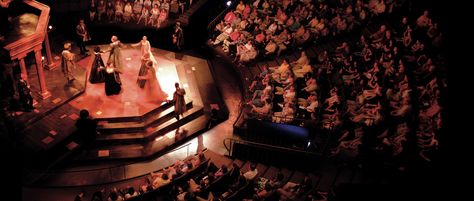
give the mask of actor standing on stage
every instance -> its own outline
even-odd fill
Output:
[[[157,62],[151,51],[151,47],[150,43],[147,39],[147,36],[143,36],[141,41],[137,43],[132,45],[133,47],[140,46],[141,46],[141,55],[142,57],[147,54],[149,55],[149,60],[153,62],[153,66],[155,69],[156,72],[157,70]]]
[[[102,52],[100,49],[100,47],[95,47],[94,50],[94,54],[95,56],[93,64],[90,71],[89,78],[90,83],[99,83],[104,82],[104,73],[105,67],[104,63],[102,59]]]
[[[147,68],[148,62],[151,62],[150,66],[151,65],[153,68],[153,62],[150,61],[150,55],[149,53],[145,53],[141,58],[141,66],[139,70],[138,78],[137,79],[137,83],[140,88],[144,88],[145,84],[147,80],[148,79],[144,79],[140,77],[145,76],[148,70]]]
[[[107,96],[120,94],[121,88],[121,80],[119,74],[113,64],[114,63],[108,62],[106,67],[105,74],[105,79],[104,77],[105,83],[105,91]]]
[[[176,22],[175,28],[172,36],[172,40],[173,44],[177,50],[177,51],[181,51],[181,49],[184,44],[184,38],[183,31],[180,25],[180,22]]]
[[[175,110],[175,117],[178,121],[180,118],[179,114],[180,115],[182,115],[186,110],[186,105],[184,97],[185,93],[186,94],[184,89],[180,88],[179,83],[175,83],[175,86],[176,90],[173,95],[173,98]]]
[[[112,63],[114,67],[117,72],[121,73],[123,69],[122,68],[122,61],[121,48],[126,47],[119,41],[117,36],[112,36],[111,41],[110,47],[109,51],[110,53],[107,63]]]
[[[80,49],[80,53],[81,55],[85,55],[87,51],[85,45],[86,42],[91,40],[91,38],[87,28],[85,24],[83,19],[81,19],[76,27],[77,41],[77,43]]]
[[[71,43],[65,43],[64,46],[64,48],[61,55],[62,55],[61,63],[62,71],[64,75],[68,82],[68,83],[75,79],[73,75],[72,76],[72,71],[75,67],[74,59],[74,55],[71,51]]]
[[[145,65],[144,73],[138,77],[138,81],[143,81],[144,85],[143,90],[144,88],[144,99],[148,101],[149,102],[154,102],[161,103],[166,100],[167,96],[167,94],[161,89],[156,76],[156,72],[152,61],[148,61]]]
[[[20,78],[18,81],[18,87],[17,85],[19,97],[19,101],[22,106],[24,110],[24,111],[29,112],[34,109],[33,104],[33,98],[31,94],[30,86],[27,83],[25,79],[25,75],[24,74],[20,74]]]

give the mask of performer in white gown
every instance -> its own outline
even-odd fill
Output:
[[[153,62],[153,66],[156,72],[158,72],[157,61],[154,57],[151,51],[151,46],[149,41],[148,41],[146,36],[143,36],[141,41],[137,43],[132,45],[133,47],[140,46],[141,46],[141,57],[143,57],[148,53],[150,57],[149,56],[149,60]]]
[[[153,55],[151,51],[151,46],[146,36],[143,36],[142,40],[138,43],[131,45],[135,47],[141,45],[141,56],[142,62],[138,76],[137,81],[139,87],[144,89],[145,94],[145,99],[152,102],[161,102],[167,99],[167,94],[162,90],[160,85],[157,79],[158,65],[156,60]]]

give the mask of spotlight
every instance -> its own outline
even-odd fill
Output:
[[[44,58],[46,57],[42,56],[42,60],[46,59]]]
[[[232,1],[230,0],[228,0],[226,3],[227,6],[229,7],[232,3]]]
[[[51,26],[50,24],[48,27],[49,30],[52,30],[53,28],[52,24]]]

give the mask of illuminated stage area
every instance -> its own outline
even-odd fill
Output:
[[[138,160],[157,157],[169,150],[179,146],[208,129],[207,123],[210,118],[210,112],[212,108],[216,108],[225,120],[228,115],[228,111],[217,89],[207,60],[199,58],[154,48],[152,48],[152,52],[158,63],[157,77],[162,90],[168,95],[167,100],[171,100],[175,90],[174,83],[178,82],[186,92],[185,98],[187,110],[179,120],[175,119],[173,102],[163,101],[147,102],[143,89],[139,88],[136,82],[140,66],[140,48],[127,44],[122,48],[123,64],[123,71],[121,75],[122,89],[119,95],[106,96],[104,83],[91,84],[87,79],[93,62],[94,56],[81,57],[77,62],[79,68],[75,70],[76,82],[84,82],[84,91],[64,104],[49,111],[49,115],[28,126],[22,134],[27,140],[24,146],[36,152],[35,159],[24,159],[28,161],[37,160],[46,161],[32,166],[36,169],[46,168],[40,164],[53,164],[57,161],[82,162],[94,162],[113,160]],[[81,146],[84,138],[76,131],[74,124],[79,117],[78,110],[87,109],[92,117],[97,120],[99,134],[92,145],[86,148]],[[42,177],[41,181],[58,179],[42,176],[34,173],[25,177],[25,182],[32,182]],[[104,53],[102,57],[105,63],[108,59],[109,53]],[[108,45],[98,46],[104,51],[108,49]]]
[[[123,72],[120,76],[122,83],[122,89],[120,94],[112,96],[106,96],[104,83],[91,84],[89,81],[86,86],[85,93],[69,103],[74,107],[78,109],[87,109],[96,118],[130,117],[142,115],[160,106],[165,102],[160,100],[154,101],[146,101],[144,90],[138,86],[136,82],[138,76],[141,63],[140,58],[140,48],[133,48],[128,46],[122,50],[123,62]],[[156,74],[157,78],[162,90],[168,95],[167,100],[172,100],[175,89],[173,83],[179,83],[186,91],[185,100],[195,100],[194,104],[202,105],[200,95],[196,88],[191,87],[188,79],[186,76],[186,68],[193,63],[198,65],[203,64],[199,59],[192,57],[188,57],[186,61],[179,60],[174,58],[174,53],[156,49],[152,50],[158,64],[158,70]],[[101,55],[105,63],[108,59],[109,53],[105,53]],[[102,50],[107,50],[108,44],[100,46]],[[85,71],[90,72],[91,65]],[[196,68],[196,66],[192,66],[191,71]],[[199,66],[199,68],[204,68],[207,66]],[[177,74],[179,70],[181,77]]]

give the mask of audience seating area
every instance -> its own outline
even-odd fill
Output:
[[[340,178],[345,170],[335,175],[322,176],[314,171],[306,172],[268,164],[234,159],[220,155],[209,150],[205,150],[197,154],[176,162],[175,164],[142,177],[144,182],[135,187],[129,186],[112,187],[108,189],[99,189],[92,194],[92,200],[108,199],[113,201],[120,200],[232,200],[307,200],[316,196],[320,200],[324,200],[328,197],[333,186],[338,185],[338,181],[343,182]],[[356,179],[350,182],[363,182]],[[367,184],[375,183],[375,181]]]
[[[192,6],[193,2],[192,0],[115,0],[94,0],[96,1],[91,1],[89,13],[90,21],[93,22],[120,23],[131,23],[142,24],[145,26],[160,28],[170,17],[177,19],[179,15],[184,14],[186,10]],[[194,0],[195,3],[198,0]]]
[[[428,162],[434,157],[439,143],[437,139],[442,125],[440,98],[447,87],[445,73],[444,60],[441,50],[442,34],[434,17],[430,16],[429,11],[403,16],[401,8],[397,1],[386,2],[382,1],[294,1],[252,0],[245,3],[241,1],[235,9],[226,14],[220,23],[216,25],[209,42],[217,51],[233,60],[244,84],[246,103],[242,106],[243,118],[235,124],[239,127],[245,126],[245,119],[252,118],[280,123],[299,125],[307,128],[318,135],[334,134],[330,140],[331,150],[330,156],[338,156],[350,152],[358,156],[365,155],[393,162],[415,159]]]

